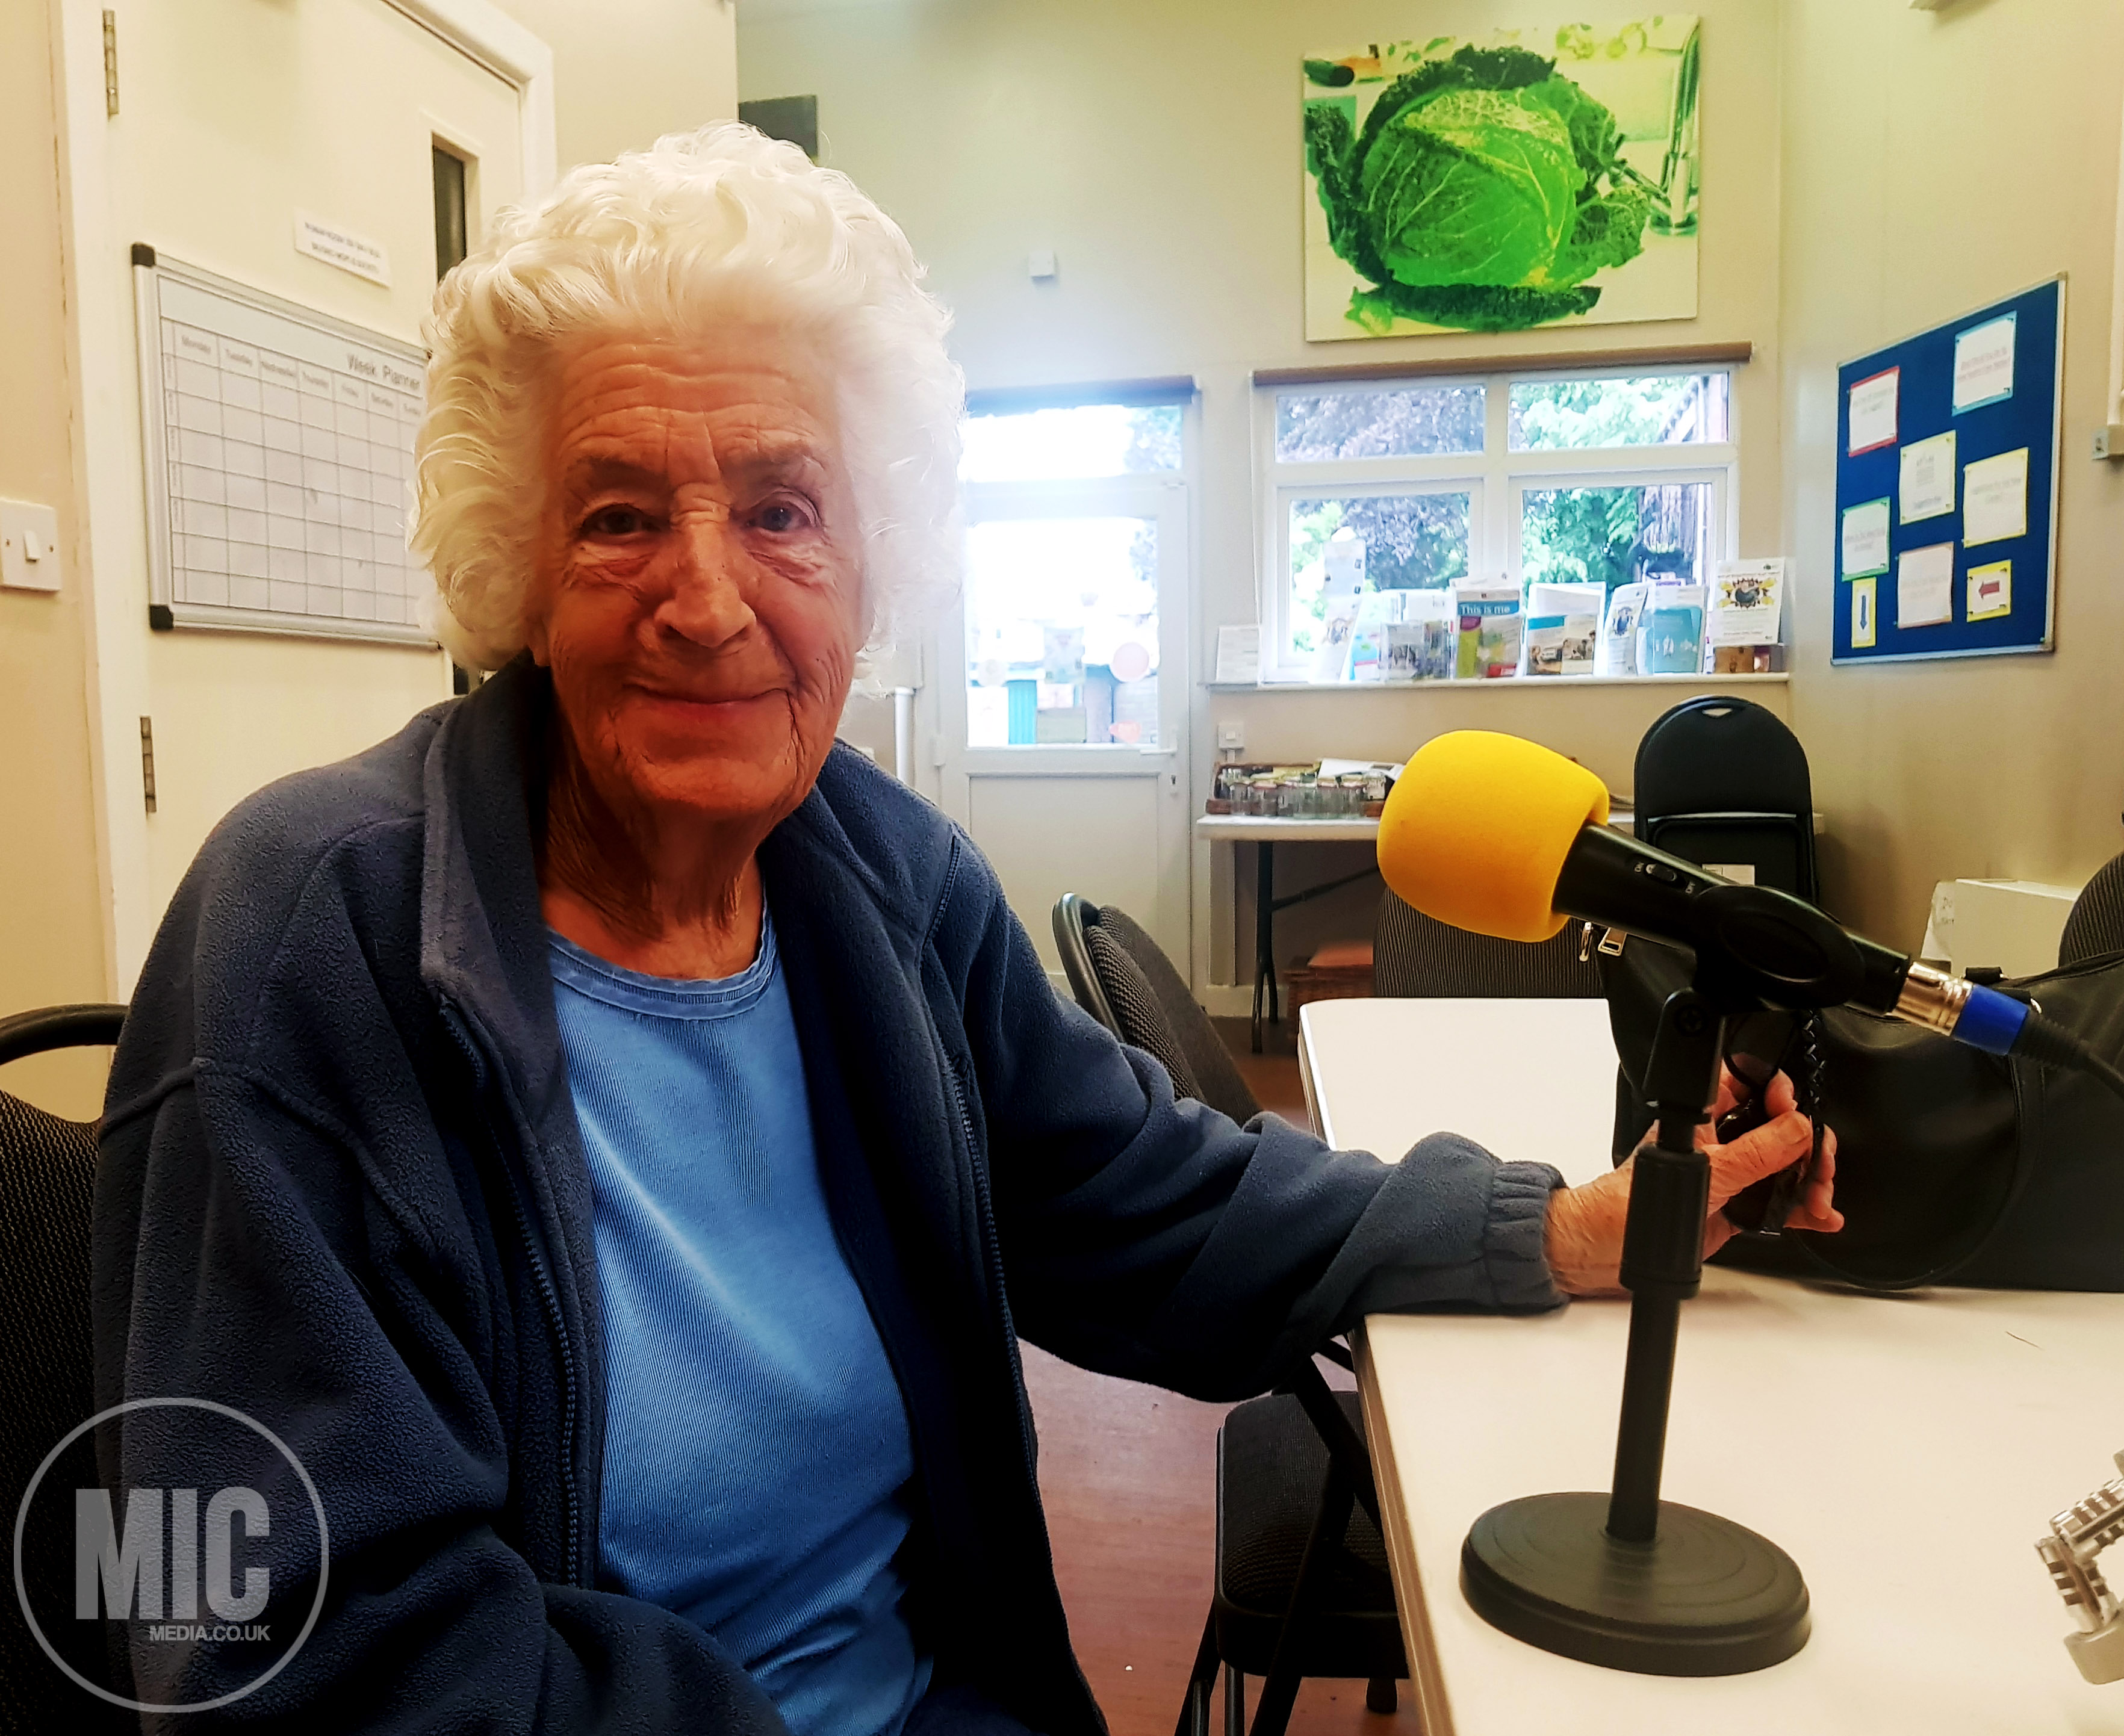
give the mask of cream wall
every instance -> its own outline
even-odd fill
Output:
[[[2124,844],[2124,692],[2117,649],[2124,636],[2117,545],[2124,530],[2124,472],[2087,457],[2093,428],[2111,417],[2120,110],[2124,105],[2124,9],[2111,0],[2056,0],[2039,7],[1969,0],[1929,15],[1895,0],[1785,0],[1783,269],[1787,546],[1798,557],[1793,720],[1813,761],[1816,801],[1832,822],[1823,850],[1826,898],[1840,914],[1883,939],[1915,946],[1934,882],[1957,875],[2081,880]],[[1833,591],[1835,368],[1840,361],[2061,272],[2069,273],[2056,653],[1833,669],[1826,659]]]
[[[53,44],[44,0],[0,7],[0,228],[8,237],[8,268],[0,283],[0,496],[40,502],[58,509],[64,586],[57,596],[0,590],[0,1016],[49,1004],[105,998],[106,950],[98,899],[86,666],[87,605],[73,467]],[[0,1068],[0,1087],[59,1112],[86,1119],[100,1102],[104,1052],[77,1051]]]
[[[1615,346],[1748,340],[1757,359],[1739,375],[1739,554],[1779,553],[1778,7],[1765,0],[1697,0],[1705,22],[1703,247],[1698,319],[1537,334],[1309,345],[1301,335],[1299,61],[1305,51],[1373,40],[1414,13],[1408,0],[900,0],[839,6],[825,0],[740,0],[740,95],[817,94],[824,160],[847,171],[904,225],[957,320],[954,346],[975,387],[1191,373],[1200,382],[1194,638],[1199,675],[1210,665],[1217,626],[1257,618],[1249,370],[1258,368]],[[1244,720],[1249,754],[1407,753],[1434,732],[1464,726],[1519,728],[1580,758],[1625,790],[1636,739],[1649,720],[1691,690],[1662,687],[1499,696],[1482,692],[1212,696],[1196,687],[1190,712],[1196,808],[1208,784],[1217,718]],[[1196,983],[1232,979],[1225,866],[1196,848]],[[1528,18],[1526,0],[1436,0],[1419,8],[1424,30],[1463,34]],[[1367,930],[1365,894],[1296,911],[1279,927],[1279,950],[1296,950],[1325,929]],[[858,700],[843,727],[890,763],[890,707]],[[1055,249],[1060,274],[1048,284],[1027,279],[1024,255],[1034,246]],[[1785,687],[1750,690],[1783,713]]]
[[[737,101],[736,9],[731,0],[630,0],[624,6],[593,5],[580,0],[500,0],[501,9],[547,43],[554,55],[557,156],[561,171],[581,162],[609,160],[623,151],[646,146],[665,133],[693,129],[711,120],[735,117]]]

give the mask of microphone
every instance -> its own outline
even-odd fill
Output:
[[[1735,1002],[1797,1011],[1849,1004],[1942,1033],[1993,1055],[2015,1055],[2093,1072],[2124,1096],[2124,1080],[2081,1040],[2011,995],[1934,969],[1844,929],[1805,901],[1769,888],[1739,885],[1609,828],[1605,785],[1590,770],[1526,739],[1489,731],[1455,731],[1435,738],[1411,758],[1384,806],[1378,839],[1379,867],[1389,888],[1417,909],[1450,925],[1498,937],[1537,943],[1553,937],[1572,917],[1692,950],[1715,990]]]

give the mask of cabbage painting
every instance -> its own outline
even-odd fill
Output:
[[[1358,53],[1306,59],[1304,134],[1308,177],[1307,336],[1365,337],[1435,330],[1518,331],[1553,323],[1690,317],[1695,312],[1699,21],[1671,15],[1628,24],[1501,31],[1481,42],[1449,38],[1374,45]]]

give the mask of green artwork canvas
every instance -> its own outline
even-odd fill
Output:
[[[1541,326],[1687,318],[1697,312],[1700,21],[1694,15],[1662,15],[1619,24],[1573,24],[1497,30],[1479,39],[1440,37],[1387,41],[1306,56],[1303,66],[1305,197],[1306,335],[1318,340],[1450,331],[1522,331]]]

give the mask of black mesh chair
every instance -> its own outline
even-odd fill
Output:
[[[96,1125],[55,1116],[0,1091],[0,1279],[7,1298],[8,1329],[0,1354],[0,1503],[13,1515],[33,1474],[55,1444],[95,1412],[90,1307],[90,1219],[96,1159]],[[38,1645],[12,1595],[0,1598],[0,1733],[138,1731],[138,1720],[91,1696],[63,1675]],[[82,1004],[0,1018],[0,1064],[59,1048],[115,1044],[125,1012],[122,1006]],[[70,1604],[74,1565],[71,1508],[55,1502],[39,1501],[23,1533],[22,1570],[35,1606],[46,1610]],[[102,1623],[46,1623],[47,1635],[69,1665],[92,1682],[116,1686]],[[63,1488],[93,1488],[99,1481],[92,1435],[82,1434],[46,1474]]]
[[[1077,1002],[1122,1040],[1151,1054],[1166,1067],[1177,1096],[1196,1098],[1243,1124],[1260,1112],[1260,1105],[1208,1017],[1177,971],[1146,931],[1120,909],[1094,905],[1074,894],[1065,894],[1054,908],[1053,923],[1058,948]]]
[[[1755,881],[1816,903],[1819,896],[1811,781],[1806,755],[1796,737],[1774,714],[1742,698],[1710,695],[1684,702],[1659,717],[1642,739],[1636,754],[1633,795],[1636,834],[1640,839],[1691,861],[1719,869],[1744,866],[1752,870]]]
[[[2075,900],[2061,936],[2058,961],[2061,967],[2072,965],[2103,954],[2124,950],[2124,855],[2113,858],[2094,875]]]
[[[1382,894],[1374,934],[1374,994],[1384,997],[1600,998],[1604,992],[1597,965],[1581,957],[1580,924],[1571,923],[1549,941],[1530,944],[1478,935],[1454,927],[1416,910],[1390,890]]]
[[[1211,1691],[1223,1673],[1225,1736],[1245,1736],[1245,1677],[1263,1677],[1252,1736],[1282,1736],[1301,1680],[1309,1676],[1365,1678],[1371,1710],[1393,1712],[1406,1667],[1370,1469],[1353,1393],[1332,1391],[1310,1359],[1277,1392],[1234,1406],[1219,1432],[1215,1567],[1212,1603],[1178,1721],[1178,1736],[1208,1736]],[[1100,908],[1071,893],[1060,899],[1052,915],[1058,948],[1078,1003],[1121,1039],[1150,1053],[1166,1067],[1177,1095],[1193,1096],[1243,1121],[1259,1112],[1257,1100],[1179,973],[1139,924],[1113,907]],[[1331,1344],[1321,1354],[1348,1368],[1347,1349]]]

